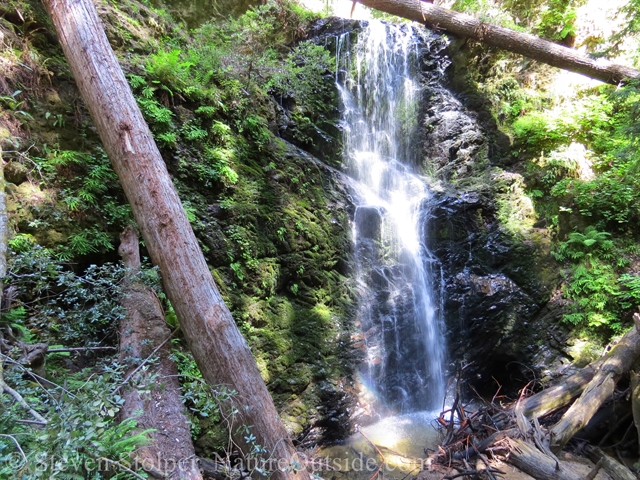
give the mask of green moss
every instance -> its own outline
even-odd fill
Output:
[[[190,37],[182,33],[163,14],[133,1],[102,5],[108,35],[161,151],[221,292],[254,353],[260,371],[280,406],[291,416],[292,431],[300,433],[317,414],[314,407],[324,401],[317,385],[327,379],[337,384],[339,378],[350,374],[352,364],[342,343],[349,337],[352,315],[348,283],[342,272],[349,261],[350,232],[342,194],[328,170],[275,134],[278,106],[271,94],[287,95],[300,125],[291,140],[323,153],[327,162],[340,163],[336,148],[327,149],[320,143],[334,127],[337,99],[333,85],[333,57],[321,46],[306,44],[296,49],[279,44],[267,52],[259,39],[268,37],[270,42],[299,39],[309,18],[290,2],[272,2],[236,23],[207,25]],[[17,238],[31,245],[32,240],[56,250],[69,263],[101,263],[113,253],[121,228],[132,221],[131,212],[84,107],[77,102],[78,95],[58,46],[49,44],[46,49],[30,48],[30,58],[40,59],[37,72],[51,79],[51,88],[29,91],[30,138],[9,161],[19,163],[24,179],[9,188],[9,209],[13,229],[23,235]],[[216,423],[198,423],[199,441],[206,450],[220,448],[225,443]],[[13,138],[23,125],[1,126],[4,137]],[[36,85],[35,79],[16,78],[14,80]],[[249,38],[253,51],[244,51]]]

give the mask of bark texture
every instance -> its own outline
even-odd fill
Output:
[[[637,480],[637,477],[625,466],[610,456],[604,453],[599,447],[587,446],[586,449],[587,454],[592,462],[601,464],[606,473],[614,480]]]
[[[135,230],[128,226],[120,237],[121,243],[119,250],[127,271],[121,302],[127,313],[120,326],[120,363],[130,365],[126,373],[128,377],[133,374],[130,383],[123,388],[124,404],[120,414],[125,418],[134,418],[140,430],[155,429],[150,435],[153,443],[137,450],[135,454],[138,464],[153,476],[178,480],[202,480],[190,432],[190,427],[182,402],[176,365],[170,358],[171,350],[169,340],[171,333],[165,322],[163,310],[155,293],[151,288],[135,280],[135,276],[140,270],[139,242]],[[160,359],[134,374],[134,369],[154,352]]]
[[[638,439],[638,444],[639,452],[640,454],[640,371],[637,370],[639,366],[636,362],[636,368],[632,371],[630,371],[630,385],[631,393],[632,411],[634,423],[636,427]]]
[[[519,469],[538,480],[585,480],[579,474],[558,463],[551,457],[544,454],[528,443],[521,440],[509,439],[510,446],[510,450],[507,461]]]
[[[6,201],[4,169],[4,164],[2,152],[2,146],[0,143],[0,306],[2,305],[4,286],[4,282],[7,270],[7,258],[8,236],[8,219]]]
[[[631,329],[619,343],[612,348],[607,357],[580,396],[552,429],[550,433],[552,450],[557,451],[561,450],[572,437],[591,420],[593,416],[602,405],[613,393],[618,380],[624,373],[628,372],[640,355],[640,336],[637,328],[640,321],[640,315],[636,313],[634,317],[636,328]]]
[[[590,364],[561,382],[521,401],[520,408],[527,417],[540,417],[569,404],[575,398],[582,394],[585,389],[593,380],[597,373],[603,370],[607,364],[606,370],[625,368],[627,370],[632,366],[633,359],[624,358],[629,355],[640,356],[640,339],[636,327],[627,332],[611,350],[600,359]]]
[[[594,59],[577,51],[534,36],[483,22],[468,15],[451,11],[419,0],[357,0],[364,5],[388,13],[424,24],[433,29],[446,31],[459,36],[469,38],[543,62],[556,67],[574,72],[615,85],[627,79],[640,79],[640,71],[623,65],[613,63],[603,59]]]
[[[190,349],[206,381],[212,385],[224,385],[238,392],[233,401],[238,411],[238,423],[250,426],[258,444],[267,449],[263,456],[279,463],[276,478],[308,478],[306,471],[295,473],[286,469],[295,460],[296,452],[279,417],[250,351],[221,297],[206,263],[159,151],[144,120],[122,71],[110,46],[91,0],[43,0],[50,15],[74,77],[130,204],[153,262],[160,267],[166,292],[174,307]],[[240,448],[246,452],[252,448],[240,442]]]

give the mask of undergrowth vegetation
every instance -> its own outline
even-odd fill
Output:
[[[576,327],[578,334],[605,341],[629,326],[631,314],[640,304],[637,287],[640,270],[637,226],[640,219],[640,195],[637,115],[640,102],[637,84],[632,82],[618,87],[581,83],[576,79],[572,85],[563,85],[561,77],[569,78],[569,74],[555,72],[547,66],[529,63],[514,55],[498,52],[487,58],[481,45],[471,48],[470,67],[463,82],[482,96],[497,126],[510,137],[510,145],[501,164],[516,172],[505,207],[497,194],[498,213],[506,230],[526,237],[534,224],[548,228],[555,240],[554,257],[565,273],[561,293],[570,304],[563,317],[564,321]],[[592,52],[621,53],[622,37],[627,40],[638,33],[632,6],[626,6],[620,13],[623,20],[622,36],[602,37],[593,26],[580,24],[577,13],[580,8],[601,8],[586,0],[530,1],[525,2],[466,0],[454,2],[454,8],[488,16],[487,20],[505,25],[514,24],[525,30],[568,45],[576,44]],[[500,5],[506,13],[506,19],[494,14]],[[531,205],[534,209],[533,218],[524,214]]]
[[[328,167],[304,152],[308,151],[334,167],[340,164],[334,58],[323,45],[304,40],[315,17],[291,0],[271,0],[239,17],[203,23],[187,34],[163,12],[133,1],[103,3],[107,29],[138,104],[156,140],[214,276],[292,433],[302,435],[315,423],[335,424],[334,433],[350,429],[340,418],[346,408],[344,383],[358,354],[348,347],[355,291],[349,279],[350,230],[345,196]],[[55,348],[115,347],[122,308],[118,303],[124,271],[114,251],[122,229],[133,222],[132,213],[100,143],[39,2],[16,0],[10,6],[21,14],[0,18],[0,71],[0,138],[6,178],[11,232],[9,266],[0,321],[1,342]],[[539,223],[555,234],[554,256],[566,273],[561,292],[571,303],[563,319],[590,335],[605,338],[625,328],[640,299],[640,259],[636,225],[640,222],[638,85],[585,87],[568,100],[544,91],[549,70],[537,66],[529,77],[526,64],[506,53],[473,59],[468,81],[487,103],[495,122],[513,140],[502,167],[516,166],[518,174],[494,168],[490,176],[499,221],[507,232],[521,240]],[[115,422],[122,402],[117,390],[123,381],[123,367],[108,353],[50,353],[35,378],[20,360],[24,352],[5,347],[0,361],[4,380],[47,420],[46,425],[34,425],[28,411],[5,394],[0,397],[0,478],[105,478],[92,466],[105,462],[113,478],[127,478],[126,458],[147,439],[132,421]],[[228,426],[233,415],[220,407],[234,392],[206,386],[181,337],[174,340],[173,353],[199,454],[205,456],[230,449]],[[499,13],[502,23],[570,44],[577,37],[576,11],[584,2],[577,0],[502,1],[510,14]],[[496,4],[483,0],[457,0],[454,7],[494,18]],[[175,314],[163,295],[157,270],[144,273],[164,303],[167,322],[176,328]]]
[[[239,17],[205,23],[187,34],[163,12],[135,2],[104,3],[103,19],[139,106],[150,127],[182,199],[184,207],[226,301],[252,347],[262,374],[294,435],[301,433],[325,414],[317,406],[343,397],[338,381],[350,372],[349,354],[341,347],[348,338],[352,292],[344,288],[349,232],[344,206],[328,209],[329,202],[341,203],[328,170],[298,148],[321,151],[331,163],[340,146],[323,144],[336,129],[337,98],[334,89],[334,59],[323,46],[304,40],[315,17],[292,0],[271,0]],[[6,174],[11,235],[9,264],[0,328],[7,346],[46,344],[50,348],[116,347],[118,324],[124,313],[118,302],[124,270],[117,262],[116,249],[120,232],[134,219],[84,105],[80,102],[61,50],[52,40],[52,28],[38,2],[12,3],[27,21],[17,15],[0,18],[0,30],[6,49],[0,53],[0,65],[9,74],[0,80],[0,138]],[[32,417],[7,395],[1,397],[0,467],[17,458],[16,470],[0,470],[1,478],[132,478],[125,469],[130,454],[147,440],[136,428],[135,420],[115,422],[123,399],[117,393],[124,367],[104,351],[50,353],[39,371],[42,386],[28,374],[19,350],[3,349],[4,378],[48,424],[44,427],[22,422]],[[234,393],[206,386],[182,339],[176,338],[173,349],[199,455],[232,451],[228,432],[234,412],[221,412],[220,405]],[[176,327],[175,315],[162,292],[157,271],[146,274],[166,306],[167,323]]]

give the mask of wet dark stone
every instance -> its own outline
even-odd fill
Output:
[[[534,246],[512,237],[501,228],[494,215],[495,208],[490,198],[479,194],[440,194],[430,208],[425,205],[425,241],[439,262],[443,272],[442,294],[449,355],[454,362],[466,365],[465,376],[477,389],[497,389],[492,377],[501,382],[506,390],[521,388],[531,376],[528,366],[533,364],[538,348],[534,345],[540,325],[534,321],[537,314],[549,299],[551,288],[541,277],[536,267]]]
[[[357,207],[356,209],[354,221],[355,221],[357,233],[359,238],[372,239],[377,239],[380,235],[382,223],[382,216],[380,210],[374,207]]]

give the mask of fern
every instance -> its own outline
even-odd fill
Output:
[[[562,243],[557,251],[552,253],[558,261],[570,260],[575,262],[585,257],[590,258],[594,256],[605,259],[609,259],[613,258],[613,250],[614,244],[609,233],[596,230],[592,225],[586,228],[584,233],[574,232],[569,235],[568,240]]]

